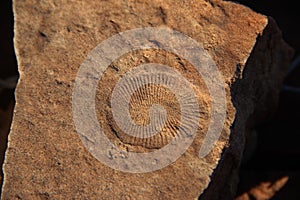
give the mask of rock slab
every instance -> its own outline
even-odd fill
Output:
[[[16,92],[16,106],[4,167],[4,181],[1,199],[198,199],[233,199],[238,179],[237,174],[246,142],[251,129],[268,117],[276,104],[279,91],[285,72],[293,52],[282,39],[280,32],[272,19],[258,14],[243,6],[230,2],[215,0],[197,0],[175,1],[171,0],[135,1],[96,1],[28,0],[14,2],[15,24],[15,45],[19,68],[20,78]],[[161,63],[175,68],[187,78],[198,93],[199,107],[202,112],[201,122],[193,143],[177,161],[162,169],[147,173],[127,173],[115,170],[98,161],[84,146],[74,124],[72,113],[72,97],[76,76],[81,65],[92,50],[101,42],[119,32],[144,27],[163,27],[177,30],[202,44],[204,49],[210,54],[224,78],[227,104],[227,114],[222,133],[211,152],[202,159],[197,156],[203,140],[211,112],[209,95],[202,79],[196,76],[196,71],[186,60],[168,52],[156,50],[145,50],[135,51],[123,56],[108,67],[99,83],[96,94],[97,118],[110,140],[127,151],[146,152],[153,151],[165,145],[178,121],[178,105],[169,91],[163,91],[167,94],[160,101],[171,105],[167,111],[174,116],[174,123],[170,123],[165,132],[161,132],[154,140],[134,140],[120,131],[113,120],[109,101],[113,87],[126,72],[140,64],[149,63]],[[138,123],[147,124],[147,106],[141,106],[131,112],[132,118]],[[157,102],[145,100],[145,105]],[[139,104],[133,98],[132,102]]]

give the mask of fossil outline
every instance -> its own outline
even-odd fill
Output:
[[[194,92],[189,83],[179,72],[167,66],[155,63],[150,63],[146,64],[140,65],[138,67],[133,69],[126,73],[124,77],[116,84],[112,94],[111,106],[115,121],[120,128],[126,133],[134,137],[143,138],[148,138],[153,136],[163,128],[166,122],[166,111],[162,106],[155,104],[150,108],[150,124],[145,127],[136,125],[130,117],[129,108],[131,97],[137,89],[147,84],[156,84],[165,86],[171,90],[176,96],[179,102],[182,113],[188,113],[188,115],[181,114],[181,123],[183,124],[179,129],[187,134],[190,132],[184,129],[187,128],[191,128],[188,126],[198,125],[200,115],[198,102]],[[149,71],[146,71],[147,68],[153,70]],[[193,124],[188,123],[191,120]]]
[[[103,163],[117,170],[134,173],[144,173],[160,169],[167,166],[178,159],[186,150],[193,141],[194,134],[190,137],[184,137],[158,150],[148,153],[136,153],[128,152],[126,159],[122,156],[118,156],[112,159],[108,156],[109,152],[118,152],[123,155],[124,152],[111,143],[102,131],[97,119],[95,108],[95,93],[97,84],[102,74],[110,64],[124,54],[133,50],[150,49],[162,49],[178,55],[190,62],[197,70],[205,82],[212,100],[211,105],[212,110],[211,119],[207,133],[199,153],[199,157],[201,158],[207,155],[213,147],[214,143],[219,137],[223,128],[226,116],[226,95],[224,87],[224,81],[215,64],[210,56],[197,41],[177,31],[163,27],[148,27],[129,30],[115,35],[100,43],[88,56],[78,71],[73,90],[72,102],[73,116],[76,129],[84,145],[93,156]]]

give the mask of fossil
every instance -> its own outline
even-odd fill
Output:
[[[199,106],[195,95],[195,91],[191,88],[190,83],[178,72],[170,67],[156,64],[144,64],[128,72],[116,85],[112,94],[112,108],[114,119],[118,127],[116,132],[123,142],[133,145],[139,145],[148,148],[158,148],[168,144],[173,137],[180,137],[180,134],[192,134],[190,130],[198,127],[199,119]]]

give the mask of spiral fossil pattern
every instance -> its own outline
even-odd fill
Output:
[[[199,118],[203,117],[196,114],[193,105],[198,104],[199,98],[195,97],[195,92],[191,87],[190,80],[180,81],[183,77],[177,77],[184,71],[189,70],[188,65],[178,58],[173,55],[165,55],[161,52],[151,52],[153,57],[149,56],[149,52],[138,53],[132,57],[139,57],[140,59],[137,63],[140,65],[157,61],[154,59],[160,59],[163,57],[176,60],[179,65],[159,73],[154,73],[158,69],[151,69],[150,65],[140,71],[132,69],[139,67],[132,67],[134,60],[129,61],[131,56],[127,55],[120,59],[119,63],[112,64],[104,76],[100,85],[102,93],[98,97],[106,96],[106,101],[99,101],[96,103],[106,109],[105,116],[99,109],[98,116],[100,123],[109,130],[108,137],[119,146],[139,152],[146,152],[161,148],[169,143],[172,139],[180,137],[180,134],[188,134],[189,126],[195,124],[199,125]],[[111,108],[115,108],[115,110],[122,110],[123,116],[114,116]],[[130,71],[136,75],[126,80],[125,75]],[[115,105],[109,105],[113,100],[113,92],[117,96]],[[203,113],[207,108],[196,107]],[[111,81],[115,84],[107,86],[105,82]],[[186,125],[181,126],[182,120],[186,120]],[[205,88],[200,88],[202,93],[205,93]],[[124,104],[128,98],[128,107]],[[115,91],[120,86],[117,95]],[[188,118],[182,119],[182,114]],[[173,84],[173,91],[169,86]],[[125,120],[124,115],[130,117]],[[174,69],[179,74],[174,74]],[[116,120],[121,119],[118,124]],[[168,60],[164,62],[168,64]],[[181,101],[177,100],[181,97]],[[185,108],[181,108],[182,104]]]
[[[159,148],[169,143],[171,139],[177,135],[177,131],[179,127],[180,123],[180,104],[176,101],[176,97],[168,88],[158,85],[154,84],[150,84],[142,87],[135,91],[131,97],[129,111],[131,117],[134,123],[140,127],[149,127],[144,131],[136,131],[136,133],[140,133],[138,136],[133,136],[127,133],[132,133],[133,126],[127,126],[123,131],[115,122],[113,127],[116,132],[117,136],[124,142],[128,144],[132,144],[144,147],[151,149],[155,148]],[[160,127],[150,126],[151,120],[151,113],[156,120],[156,121],[151,123],[157,124],[156,125],[160,124]],[[156,105],[158,110],[156,111],[166,114],[164,115],[157,115],[158,113],[154,111],[150,112],[152,107],[152,110],[154,105]],[[163,108],[167,112],[165,113],[163,112]]]
[[[134,173],[144,173],[160,169],[173,163],[187,151],[194,151],[193,155],[197,155],[202,158],[209,154],[215,142],[220,136],[226,115],[226,106],[224,84],[220,73],[210,56],[197,41],[175,30],[164,27],[139,28],[119,33],[107,39],[93,49],[81,66],[77,74],[72,98],[73,116],[76,128],[86,148],[95,158],[114,169]],[[156,87],[168,88],[175,97],[169,97]],[[166,102],[179,105],[180,111],[175,107],[169,106]],[[137,117],[133,113],[143,114]],[[169,117],[173,112],[175,117]]]

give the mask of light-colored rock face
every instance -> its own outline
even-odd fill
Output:
[[[233,194],[236,181],[236,173],[244,147],[246,122],[251,114],[256,114],[257,101],[254,97],[261,97],[264,103],[268,97],[255,92],[262,86],[258,83],[251,83],[245,71],[245,65],[256,43],[257,38],[262,36],[268,22],[267,18],[239,5],[230,2],[197,0],[175,1],[111,1],[70,1],[54,0],[46,1],[28,0],[14,2],[15,24],[15,45],[19,64],[20,78],[16,93],[17,100],[12,128],[4,168],[4,181],[2,199],[197,199],[201,194],[212,199],[222,198],[221,190],[225,190],[223,198],[230,198]],[[152,104],[160,104],[167,112],[167,122],[164,128],[155,136],[145,139],[137,139],[120,130],[114,118],[111,103],[113,90],[118,81],[124,77],[127,72],[142,64],[151,63],[158,63],[169,66],[184,76],[194,91],[200,109],[199,125],[192,143],[179,159],[164,168],[146,173],[129,173],[115,170],[99,161],[86,147],[83,136],[78,134],[73,117],[72,97],[79,68],[93,49],[104,40],[120,32],[143,27],[168,27],[189,36],[202,45],[210,55],[224,79],[224,88],[226,92],[226,115],[222,133],[210,153],[203,158],[199,158],[198,154],[207,132],[212,114],[211,98],[206,84],[192,64],[179,56],[164,50],[147,49],[130,52],[117,59],[104,71],[96,89],[95,103],[97,120],[111,143],[128,152],[153,152],[165,146],[175,137],[182,118],[180,106],[173,91],[156,84],[147,84],[131,95],[129,113],[136,124],[144,126],[150,123],[149,110]],[[253,77],[254,82],[272,76],[276,79],[265,84],[262,89],[268,91],[274,86],[275,94],[282,79],[282,74],[289,58],[289,50],[280,39],[275,37],[270,40],[277,40],[277,44],[270,47],[277,52],[281,49],[277,64],[271,65],[268,72]],[[258,44],[258,49],[265,49],[268,56],[264,59],[258,52],[257,59],[253,58],[251,71],[262,72],[264,61],[275,53],[265,47],[263,38],[261,48]],[[276,28],[265,34],[269,36],[278,32]],[[242,90],[248,82],[253,90]]]

